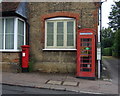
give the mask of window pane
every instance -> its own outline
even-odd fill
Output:
[[[18,20],[18,34],[24,35],[24,22],[20,20]]]
[[[67,46],[74,46],[74,41],[73,43],[74,38],[73,35],[68,35],[67,38]]]
[[[57,22],[57,46],[63,46],[63,42],[64,32],[64,27],[63,22]]]
[[[14,19],[10,18],[12,19],[6,19],[6,32],[4,33],[13,33],[14,35]]]
[[[68,19],[70,18],[64,19],[64,20],[60,18],[59,19],[51,18],[53,19],[48,19],[46,22],[46,35],[45,33],[46,39],[46,44],[45,44],[46,46],[44,47],[49,48],[55,48],[59,49],[63,48],[63,49],[67,48],[67,49],[71,48],[69,49],[73,48],[71,49],[75,48],[75,40],[73,39],[75,39],[74,20],[72,19]]]
[[[19,49],[22,47],[20,46],[24,44],[23,38],[24,40],[24,36],[22,36],[18,35],[18,49]]]
[[[21,47],[21,45],[24,45],[24,22],[20,20],[18,20],[18,49],[22,48]]]
[[[5,32],[3,31],[4,25],[4,20],[2,19],[0,19],[0,34],[3,34]]]
[[[3,49],[3,45],[4,37],[3,38],[4,34],[4,20],[2,19],[0,19],[0,49]]]
[[[73,21],[69,21],[68,23],[67,21],[67,46],[74,46],[74,22]]]
[[[0,49],[3,49],[3,36],[5,35],[1,34],[0,35]]]
[[[5,49],[14,49],[14,19],[10,18],[12,19],[6,19],[5,33]]]
[[[54,34],[54,23],[52,22],[47,22],[47,46],[53,46],[53,42],[54,36],[53,38]]]
[[[6,39],[5,43],[6,49],[14,49],[14,41],[13,43],[14,39],[14,35],[12,34],[13,35],[9,34],[7,34],[5,35]]]

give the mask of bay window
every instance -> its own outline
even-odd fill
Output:
[[[9,18],[5,17],[7,18],[1,18],[0,21],[0,30],[1,28],[0,33],[0,51],[19,51],[21,50],[20,46],[23,45],[25,45],[25,24],[24,20],[17,18]]]
[[[17,42],[18,40],[17,46],[18,44],[17,48],[20,49],[20,46],[23,45],[24,45],[24,22],[20,20],[18,20],[18,35]]]

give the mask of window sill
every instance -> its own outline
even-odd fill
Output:
[[[76,51],[78,49],[43,49],[43,51]]]
[[[23,50],[0,50],[0,52],[21,52]]]

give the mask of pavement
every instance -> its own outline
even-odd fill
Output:
[[[32,72],[26,73],[14,73],[6,72],[2,72],[2,81],[0,83],[5,84],[21,86],[23,86],[35,88],[44,88],[58,90],[71,91],[83,93],[92,94],[118,94],[118,86],[111,82],[112,81],[107,80],[107,81],[98,79],[94,80],[90,80],[84,79],[76,78],[74,74],[61,74],[55,73],[57,74],[49,73],[44,73],[34,72],[30,73]]]

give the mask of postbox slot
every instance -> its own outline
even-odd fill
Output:
[[[26,51],[25,47],[24,49],[23,47],[22,51]]]

